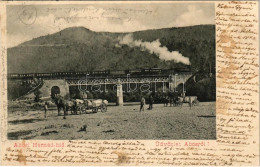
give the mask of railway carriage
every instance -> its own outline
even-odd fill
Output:
[[[143,69],[142,72],[143,74],[150,75],[161,74],[162,70],[163,69],[157,68],[150,68],[148,69]]]

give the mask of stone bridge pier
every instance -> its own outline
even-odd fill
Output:
[[[177,75],[171,75],[171,77],[169,79],[169,89],[170,91],[174,91],[177,87],[177,86],[181,84],[185,85],[188,79],[192,77],[192,74],[184,74],[180,75],[176,74]],[[183,93],[185,93],[184,91]]]
[[[118,84],[117,85],[117,100],[116,105],[119,106],[123,106],[123,93],[122,84],[120,83]]]
[[[50,97],[52,92],[53,91],[63,96],[63,97],[68,94],[69,94],[69,86],[65,79],[58,79],[53,80],[46,80],[42,81],[44,82],[43,86],[39,89],[42,93],[42,96],[45,97]]]

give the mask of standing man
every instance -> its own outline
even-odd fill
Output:
[[[170,106],[171,108],[173,104],[173,100],[172,96],[169,96],[169,100]]]
[[[143,109],[144,112],[145,99],[144,97],[141,98],[140,107],[140,113]]]
[[[152,110],[153,106],[153,101],[154,103],[153,98],[153,97],[154,96],[150,95],[149,100],[149,110]]]
[[[45,102],[44,107],[44,117],[47,118],[47,114],[48,106],[48,102]]]
[[[75,99],[73,106],[73,110],[74,114],[77,114],[77,101]],[[80,110],[80,112],[81,112],[81,111]]]

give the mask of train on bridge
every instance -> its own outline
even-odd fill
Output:
[[[178,68],[166,69],[154,68],[150,68],[131,70],[112,70],[96,71],[76,72],[63,72],[43,73],[30,73],[22,74],[14,73],[8,74],[7,78],[10,79],[14,79],[33,78],[67,78],[85,76],[87,75],[92,76],[100,76],[104,77],[109,76],[122,76],[133,75],[138,76],[157,75],[165,75],[182,73],[191,72],[191,68],[189,67],[187,68]]]

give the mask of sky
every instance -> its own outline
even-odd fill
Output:
[[[105,3],[107,2],[98,3],[94,3],[71,5],[32,5],[28,6],[16,5],[11,5],[7,6],[7,46],[12,47],[16,46],[26,41],[42,36],[54,33],[69,27],[82,26],[96,32],[129,32],[140,31],[150,29],[157,29],[175,27],[179,27],[208,24],[215,24],[215,10],[214,3],[136,3]]]

